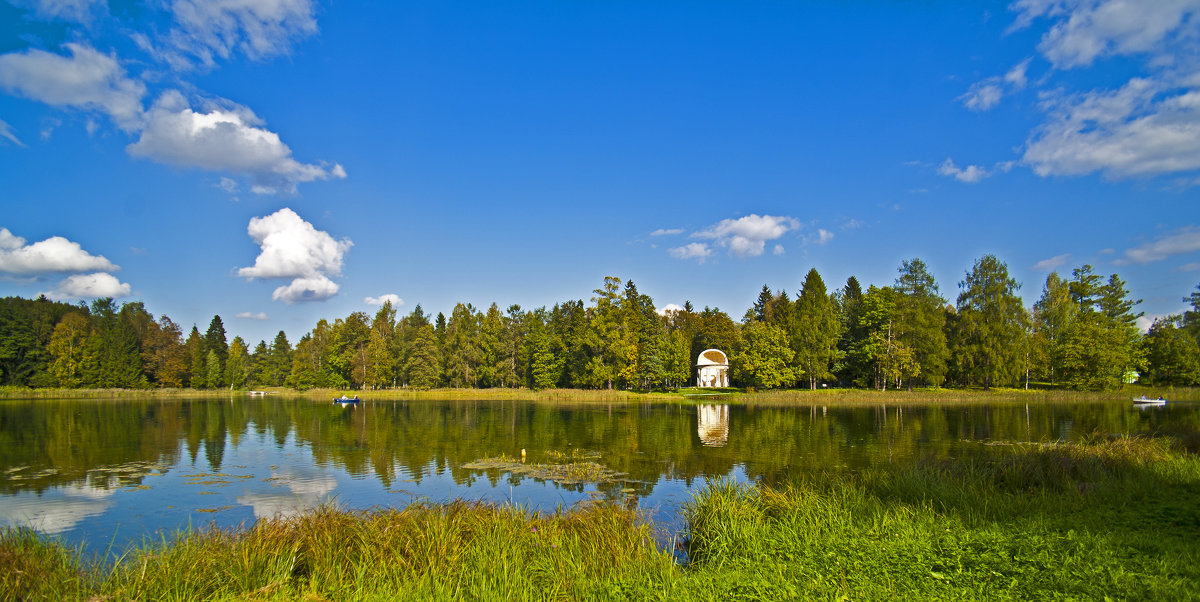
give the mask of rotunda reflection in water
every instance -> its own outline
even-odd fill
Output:
[[[703,446],[720,447],[727,444],[729,432],[729,418],[730,414],[728,405],[699,405],[698,410],[698,434]]]

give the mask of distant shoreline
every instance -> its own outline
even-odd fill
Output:
[[[302,391],[284,388],[263,389],[264,397],[283,397],[326,401],[344,395],[356,395],[363,401],[427,401],[442,400],[563,402],[578,403],[644,403],[648,402],[737,404],[742,405],[859,405],[888,404],[1038,402],[1087,402],[1117,400],[1127,401],[1142,394],[1152,398],[1160,396],[1172,401],[1200,401],[1200,388],[1193,387],[1169,389],[1137,386],[1131,386],[1118,391],[1099,392],[1050,389],[991,389],[934,388],[907,390],[824,389],[820,390],[797,389],[756,391],[731,388],[721,389],[688,388],[665,392],[642,392],[617,390],[559,389],[539,390],[500,388],[478,389],[456,388],[350,391],[342,389],[311,389]],[[168,399],[251,398],[254,390],[202,389],[76,389],[0,387],[0,400],[119,398]]]

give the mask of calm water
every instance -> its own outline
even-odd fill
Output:
[[[354,408],[296,399],[238,397],[233,399],[148,401],[12,401],[0,403],[0,524],[25,525],[94,548],[136,542],[159,531],[214,523],[231,526],[332,501],[349,508],[404,505],[414,500],[444,501],[459,498],[515,503],[547,511],[599,497],[637,503],[671,530],[680,528],[679,508],[710,478],[775,481],[796,473],[837,467],[853,469],[907,462],[926,456],[946,457],[981,441],[1074,440],[1097,431],[1129,434],[1198,427],[1200,406],[1175,404],[1139,411],[1124,398],[1107,403],[1059,405],[1001,404],[989,407],[885,406],[851,408],[648,405],[593,405],[566,407],[520,402],[365,402]],[[568,485],[461,467],[479,458],[518,455],[524,447],[531,463],[552,463],[551,452],[598,451],[598,462],[628,475],[625,482],[596,485]]]

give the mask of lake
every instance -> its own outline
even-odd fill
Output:
[[[402,506],[416,500],[442,502],[457,498],[516,504],[535,510],[552,510],[602,498],[640,506],[672,534],[683,528],[679,508],[709,479],[726,477],[742,481],[780,482],[798,473],[859,469],[910,462],[921,457],[945,458],[982,442],[1072,441],[1097,433],[1141,434],[1198,428],[1200,404],[1176,404],[1138,410],[1124,397],[1109,402],[1059,404],[998,402],[990,405],[764,406],[708,404],[560,404],[502,401],[367,401],[347,407],[305,399],[238,396],[200,400],[37,400],[0,402],[0,525],[25,525],[93,550],[116,549],[189,526],[248,524],[257,518],[295,512],[328,501],[347,508]],[[528,465],[591,461],[623,475],[604,483],[562,482],[498,470],[465,467],[480,459],[501,457],[518,464],[524,449]]]

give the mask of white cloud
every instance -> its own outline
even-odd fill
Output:
[[[969,165],[964,168],[958,167],[949,157],[937,168],[937,173],[944,176],[953,177],[961,182],[970,183],[975,183],[991,175],[985,168],[977,165]]]
[[[675,228],[673,229],[658,229],[650,233],[650,236],[677,235],[683,233],[685,229]]]
[[[1013,29],[1024,28],[1037,18],[1046,17],[1054,22],[1039,44],[1038,49],[1056,68],[1066,69],[1091,65],[1096,59],[1108,56],[1157,52],[1166,43],[1175,38],[1189,38],[1196,32],[1200,0],[1160,0],[1142,1],[1120,0],[1018,0],[1010,7],[1019,13]]]
[[[662,316],[666,316],[672,313],[679,312],[683,311],[683,307],[677,304],[671,303],[657,309],[656,313]]]
[[[339,286],[324,275],[318,275],[311,277],[297,278],[287,285],[279,287],[272,293],[272,299],[282,301],[288,304],[323,301],[335,296],[339,290]]]
[[[14,235],[6,228],[0,228],[0,272],[21,275],[35,275],[51,273],[118,270],[120,268],[102,256],[96,256],[84,251],[79,244],[59,236],[55,236],[26,246],[26,239]]]
[[[213,65],[216,58],[227,59],[236,51],[254,60],[287,53],[293,40],[315,34],[318,29],[314,14],[314,4],[308,0],[173,0],[170,7],[177,25],[167,37],[167,43],[180,52],[193,56],[206,66]],[[176,55],[164,57],[178,68],[185,64],[183,57]]]
[[[704,230],[691,235],[695,238],[714,239],[717,244],[728,249],[731,253],[740,257],[748,257],[762,255],[766,241],[778,239],[789,231],[799,228],[801,223],[793,217],[752,214],[738,219],[726,219]]]
[[[147,124],[138,141],[126,147],[130,154],[169,164],[218,171],[222,170],[248,175],[254,180],[252,191],[262,194],[294,193],[297,183],[345,177],[345,171],[339,164],[332,167],[301,163],[292,158],[290,148],[280,140],[279,135],[261,127],[262,123],[249,109],[230,103],[211,103],[199,112],[193,110],[181,93],[172,90],[163,94],[147,114]]]
[[[968,92],[957,98],[969,109],[975,111],[985,111],[991,109],[999,103],[1004,93],[1003,89],[997,82],[995,78],[989,78],[972,85]]]
[[[234,180],[227,177],[221,177],[216,187],[230,194],[237,194],[239,191],[239,184]]]
[[[671,256],[680,259],[696,259],[702,264],[713,252],[706,243],[698,243],[694,242],[683,246],[669,249],[668,252]]]
[[[773,248],[773,254],[779,256],[777,255],[782,255],[786,254],[786,250],[784,246],[780,244],[776,244]]]
[[[16,136],[11,127],[7,122],[0,120],[0,137],[8,140],[18,147],[26,147]]]
[[[249,319],[259,321],[263,321],[268,319],[268,315],[264,312],[259,312],[255,313],[249,312],[241,312],[236,315],[237,318],[245,319]]]
[[[1013,67],[1002,77],[990,77],[973,84],[966,93],[957,98],[970,110],[980,112],[987,111],[999,104],[1007,89],[1020,90],[1026,86],[1027,82],[1026,72],[1031,59],[1027,59]]]
[[[1138,247],[1126,250],[1124,259],[1114,262],[1120,265],[1124,265],[1132,263],[1141,264],[1163,260],[1171,256],[1200,251],[1200,226],[1191,225],[1181,228],[1156,240],[1144,244]]]
[[[1032,265],[1031,269],[1035,271],[1044,271],[1049,272],[1067,263],[1072,255],[1069,254],[1062,254],[1042,260]]]
[[[55,106],[100,111],[111,116],[118,126],[127,131],[135,130],[140,126],[143,114],[141,99],[146,93],[145,85],[140,81],[129,78],[114,56],[105,55],[85,45],[69,43],[64,45],[72,55],[68,57],[35,49],[0,55],[0,86],[32,99]]]
[[[1160,319],[1167,316],[1163,315],[1141,315],[1136,318],[1135,323],[1140,332],[1144,334],[1147,333],[1153,324]]]
[[[1175,271],[1184,272],[1189,272],[1196,271],[1200,270],[1200,262],[1189,262],[1191,263],[1184,264],[1178,267]]]
[[[380,295],[379,297],[372,297],[368,296],[363,300],[366,304],[374,306],[381,306],[386,302],[390,302],[393,308],[401,306],[404,302],[402,298],[395,294],[389,294]]]
[[[1027,84],[1027,69],[1031,59],[1026,59],[1009,70],[1003,78],[1005,83],[1018,90],[1023,89]]]
[[[327,277],[340,275],[345,253],[354,245],[349,239],[336,240],[328,233],[316,229],[289,208],[284,208],[270,215],[251,219],[247,229],[249,235],[262,248],[253,266],[238,269],[238,275],[249,279],[262,278],[291,278],[293,282],[274,291],[273,299],[291,303],[329,299],[338,292],[338,286]]]
[[[1033,133],[1027,144],[1023,159],[1039,175],[1079,175],[1100,171],[1112,179],[1200,169],[1200,88],[1176,92],[1166,82],[1152,78],[1133,78],[1120,89],[1113,91],[1095,91],[1075,96],[1046,95],[1042,105],[1050,112],[1047,121]]]
[[[830,231],[823,229],[818,229],[815,233],[806,237],[805,242],[809,244],[814,244],[822,246],[833,240],[834,234]]]
[[[56,288],[39,294],[55,300],[83,299],[109,297],[118,298],[128,296],[131,290],[130,284],[122,283],[113,275],[105,273],[71,275],[58,284]]]
[[[105,7],[104,0],[9,0],[13,4],[22,8],[29,8],[39,19],[50,20],[57,19],[85,23],[91,20],[93,7]]]

